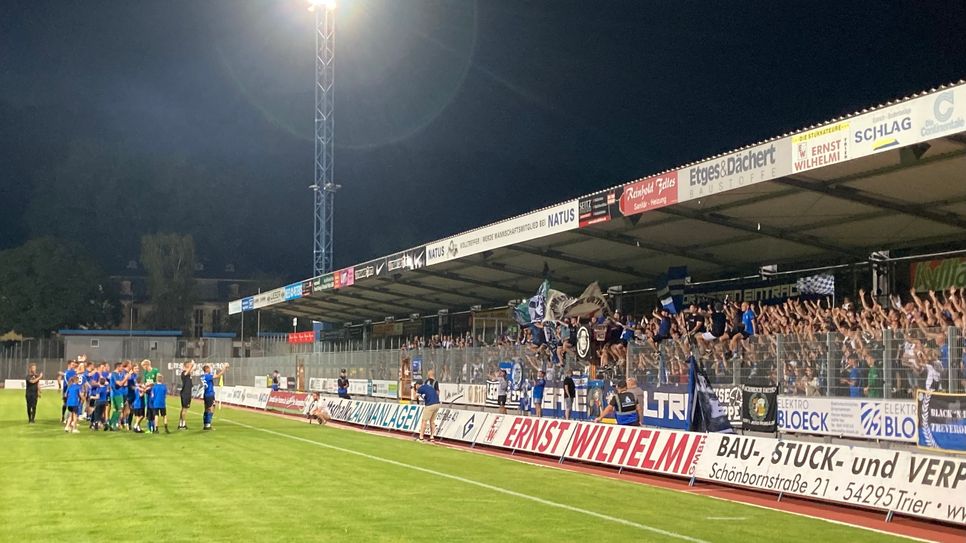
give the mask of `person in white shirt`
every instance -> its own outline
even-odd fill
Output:
[[[320,399],[319,393],[315,392],[312,396],[311,400],[307,402],[303,412],[310,424],[314,421],[318,421],[320,425],[325,425],[331,418],[331,416],[324,400]]]

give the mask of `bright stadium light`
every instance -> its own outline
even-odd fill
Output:
[[[309,0],[309,4],[308,9],[311,12],[315,10],[320,7],[324,8],[327,10],[334,10],[337,6],[337,2],[334,0]]]

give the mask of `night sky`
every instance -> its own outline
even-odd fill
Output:
[[[335,265],[340,267],[640,177],[866,107],[966,77],[966,2],[857,2],[731,3],[628,1],[340,1],[336,46],[336,176]],[[242,275],[263,272],[295,279],[311,276],[314,65],[314,18],[301,0],[136,2],[4,1],[0,26],[0,249],[18,246],[34,236],[53,235],[81,242],[113,273],[137,258],[139,235],[159,231],[193,233],[207,274],[216,276],[230,262]]]

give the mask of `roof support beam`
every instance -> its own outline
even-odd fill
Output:
[[[401,279],[403,278],[397,279],[382,277],[378,278],[388,284],[398,284],[414,288],[421,289],[439,294],[461,298],[469,297],[474,298],[479,297],[476,293],[468,291],[460,292],[423,284],[413,280]]]
[[[364,296],[356,292],[347,292],[337,294],[340,298],[345,299],[357,300],[373,306],[394,307],[403,311],[407,314],[428,310],[427,309],[408,305],[403,305],[388,301],[384,301]],[[358,307],[358,306],[347,304],[351,307]]]
[[[777,228],[765,225],[747,223],[741,220],[717,213],[710,213],[679,207],[668,207],[656,210],[657,212],[702,222],[709,223],[755,234],[759,236],[764,236],[818,248],[831,253],[847,255],[860,259],[864,259],[868,256],[860,249],[847,247],[825,242],[819,238],[798,232],[798,229],[787,229]]]
[[[357,313],[353,310],[365,309],[349,304],[347,304],[333,300],[323,300],[309,297],[311,298],[302,298],[295,304],[290,304],[283,307],[296,309],[301,306],[306,305],[318,311],[334,313],[341,315],[348,315],[355,318],[367,318],[368,313]],[[334,309],[325,305],[349,308],[349,310],[343,309]]]
[[[368,286],[354,285],[349,289],[338,294],[340,295],[353,297],[358,297],[358,290],[380,293],[392,296],[392,298],[385,300],[373,300],[374,303],[395,304],[398,302],[407,303],[428,303],[436,306],[437,309],[446,303],[437,299],[425,298],[416,298],[408,296],[402,296],[392,292],[391,290],[383,286]]]
[[[554,249],[545,249],[521,245],[510,245],[507,249],[566,262],[583,266],[594,269],[598,269],[639,278],[649,278],[654,279],[658,277],[653,274],[637,270],[630,267],[619,267],[601,263],[567,254]]]
[[[489,289],[512,293],[513,296],[520,296],[522,289],[515,285],[502,286],[498,284],[478,280],[460,275],[451,271],[433,271],[423,268],[414,271],[417,273],[430,276],[437,277],[473,285]]]
[[[472,265],[478,266],[522,277],[529,279],[533,279],[541,276],[543,272],[531,271],[516,267],[501,262],[486,260],[475,261]],[[579,289],[584,289],[587,285],[579,283],[570,277],[563,275],[559,275],[551,270],[551,277],[552,282],[573,286]]]
[[[775,180],[776,183],[827,196],[916,217],[946,225],[966,229],[966,218],[950,212],[938,212],[930,209],[888,200],[868,193],[864,191],[843,185],[829,185],[799,176],[795,176]]]
[[[870,178],[900,170],[913,168],[937,162],[958,158],[966,154],[966,149],[921,158],[913,164],[900,163],[872,170],[844,176],[822,182],[828,186],[835,186],[851,182]],[[797,191],[794,187],[764,194],[757,194],[744,199],[716,205],[711,205],[701,209],[706,213],[716,213],[743,206],[776,199],[791,195]],[[668,217],[664,219],[648,223],[648,227],[658,226],[669,223],[677,222],[681,217]],[[777,182],[781,179],[775,179],[764,183]],[[679,204],[670,208],[681,208]],[[945,139],[949,139],[954,136],[946,136]],[[963,141],[966,142],[966,136],[963,136]]]
[[[643,240],[633,236],[616,232],[606,232],[598,230],[584,228],[575,232],[587,237],[609,241],[620,244],[644,249],[710,263],[720,266],[732,266],[736,264],[722,260],[709,253],[705,253],[685,248]]]

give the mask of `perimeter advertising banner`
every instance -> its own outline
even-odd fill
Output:
[[[575,199],[548,208],[482,227],[472,231],[426,245],[426,265],[433,265],[455,259],[527,241],[578,228],[579,202]]]
[[[348,287],[353,285],[355,281],[354,274],[354,268],[345,268],[334,272],[334,288],[337,289]]]
[[[354,267],[354,280],[357,282],[386,275],[387,258],[379,258]]]
[[[966,525],[966,503],[962,498],[966,485],[966,459],[915,453],[910,451],[720,434],[707,434],[666,429],[644,428],[478,412],[444,408],[436,415],[441,438],[575,460],[743,487],[773,493],[782,492],[812,499],[818,499]],[[328,398],[328,408],[335,419],[357,425],[412,432],[418,429],[420,406]]]
[[[938,291],[945,290],[952,286],[961,287],[966,286],[966,258],[949,258],[916,262],[910,265],[911,284],[918,292],[925,292],[931,290]]]
[[[694,475],[699,479],[777,493],[782,492],[808,498],[825,500],[962,524],[966,523],[966,502],[962,499],[966,490],[966,459],[942,457],[885,449],[716,434],[709,434]]]
[[[688,167],[682,168],[678,171],[678,203],[748,186],[787,175],[792,172],[791,155],[791,138],[785,137],[766,143],[710,159]]]
[[[290,414],[302,414],[311,397],[308,393],[304,393],[280,391],[272,391],[266,404],[266,409],[274,410]]]
[[[26,390],[26,379],[4,379],[4,388],[9,389]],[[55,390],[61,388],[58,380],[42,380],[38,382],[38,384],[41,390]]]
[[[482,406],[486,404],[487,396],[487,385],[465,384],[440,383],[439,388],[440,402],[446,405],[467,405]]]
[[[425,267],[427,260],[425,247],[419,247],[403,251],[387,257],[387,272],[397,273],[403,271],[416,270]]]
[[[887,400],[815,397],[800,397],[780,396],[777,401],[778,408],[777,423],[780,431],[786,433],[801,433],[893,441],[916,442],[919,425],[916,414],[916,402],[909,400]]]
[[[581,198],[578,205],[579,215],[579,227],[584,227],[609,221],[613,218],[621,216],[618,204],[623,187],[591,195]]]
[[[966,394],[952,394],[932,392],[920,389],[916,394],[917,402],[917,418],[920,424],[918,435],[918,445],[922,447],[960,453],[966,452]]]
[[[643,409],[644,425],[678,429],[684,430],[688,429],[690,417],[688,416],[689,406],[688,384],[663,384],[661,385],[650,385],[643,387],[644,397],[641,402]]]
[[[300,298],[303,296],[303,287],[302,282],[299,282],[284,286],[284,295],[283,300],[287,301]]]
[[[437,437],[445,439],[467,442],[475,442],[489,415],[488,413],[445,408],[441,408],[437,413],[436,419]]]
[[[816,129],[803,132],[792,136],[793,154],[793,174],[849,160],[849,147],[851,120],[826,125]]]
[[[335,288],[334,287],[334,274],[328,273],[314,278],[311,280],[313,293],[318,293]]]
[[[619,206],[621,213],[625,216],[635,215],[650,210],[678,203],[678,171],[672,171],[627,184],[623,188]]]

